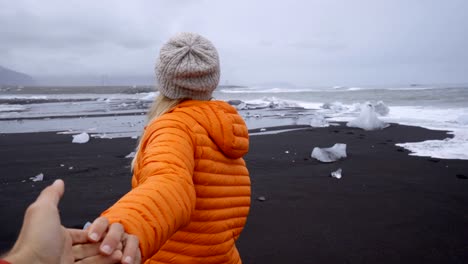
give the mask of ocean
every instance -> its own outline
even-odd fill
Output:
[[[237,107],[250,129],[261,129],[265,134],[268,127],[288,125],[309,125],[318,117],[322,117],[333,126],[335,122],[347,122],[359,117],[362,105],[368,103],[383,106],[389,111],[378,116],[384,122],[423,127],[430,129],[450,131],[447,139],[418,142],[398,142],[397,145],[410,150],[413,155],[452,159],[468,159],[468,85],[458,84],[456,85],[425,85],[346,87],[341,86],[329,87],[265,87],[261,86],[239,87],[221,86],[213,93],[215,99],[228,101]],[[157,94],[151,86],[74,87],[38,87],[2,86],[0,90],[0,133],[17,133],[55,131],[58,133],[71,134],[86,132],[92,136],[101,138],[138,137],[146,121],[145,116],[146,111]]]

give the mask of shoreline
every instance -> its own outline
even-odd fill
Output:
[[[409,151],[393,144],[401,142],[411,142],[454,137],[446,132],[394,124],[383,130],[370,132],[341,125],[322,128],[295,126],[268,128],[266,132],[277,130],[300,128],[300,130],[251,137],[250,151],[245,158],[252,178],[252,206],[246,227],[237,243],[244,263],[396,263],[465,263],[468,259],[468,178],[468,161],[409,156]],[[129,138],[99,139],[93,137],[87,144],[71,144],[72,135],[62,135],[55,132],[0,134],[0,207],[5,214],[0,220],[0,251],[6,251],[16,238],[26,206],[35,199],[40,190],[57,178],[65,179],[66,191],[60,206],[63,224],[69,227],[80,227],[94,218],[130,189],[130,160],[124,157],[134,149],[137,140]],[[330,147],[335,143],[347,143],[348,158],[332,163],[320,163],[310,157],[313,147]],[[329,177],[330,171],[343,168],[343,178],[339,180]],[[28,178],[44,172],[44,182],[31,182]],[[260,129],[251,129],[249,133],[260,132]],[[256,200],[263,195],[266,201]]]

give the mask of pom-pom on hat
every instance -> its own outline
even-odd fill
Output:
[[[156,65],[157,89],[165,96],[172,99],[178,99],[185,98],[199,100],[207,100],[211,99],[212,93],[218,85],[220,77],[220,72],[219,59],[217,51],[213,44],[205,38],[195,33],[178,33],[162,46]]]

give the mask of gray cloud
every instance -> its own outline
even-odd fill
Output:
[[[261,0],[217,1],[171,0],[111,1],[71,0],[67,1],[51,0],[47,1],[19,0],[0,2],[0,65],[35,75],[150,75],[153,71],[155,58],[161,44],[173,34],[180,31],[196,31],[211,39],[218,48],[221,57],[223,82],[247,84],[251,83],[283,81],[300,85],[371,84],[430,82],[468,82],[468,50],[468,19],[464,13],[468,8],[468,2],[461,0],[374,1],[370,0],[344,1],[336,0],[292,1]]]

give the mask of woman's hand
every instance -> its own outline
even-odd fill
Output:
[[[123,252],[121,258],[121,262],[124,264],[132,264],[141,262],[141,254],[139,248],[139,240],[137,236],[125,233],[123,226],[117,222],[109,225],[109,221],[104,217],[98,217],[87,230],[89,240],[93,242],[98,242],[102,240],[99,247],[99,252],[105,256],[112,256],[117,249],[118,251],[119,244],[122,243],[123,247]],[[87,264],[92,262],[83,262]],[[95,248],[91,250],[96,250]]]

